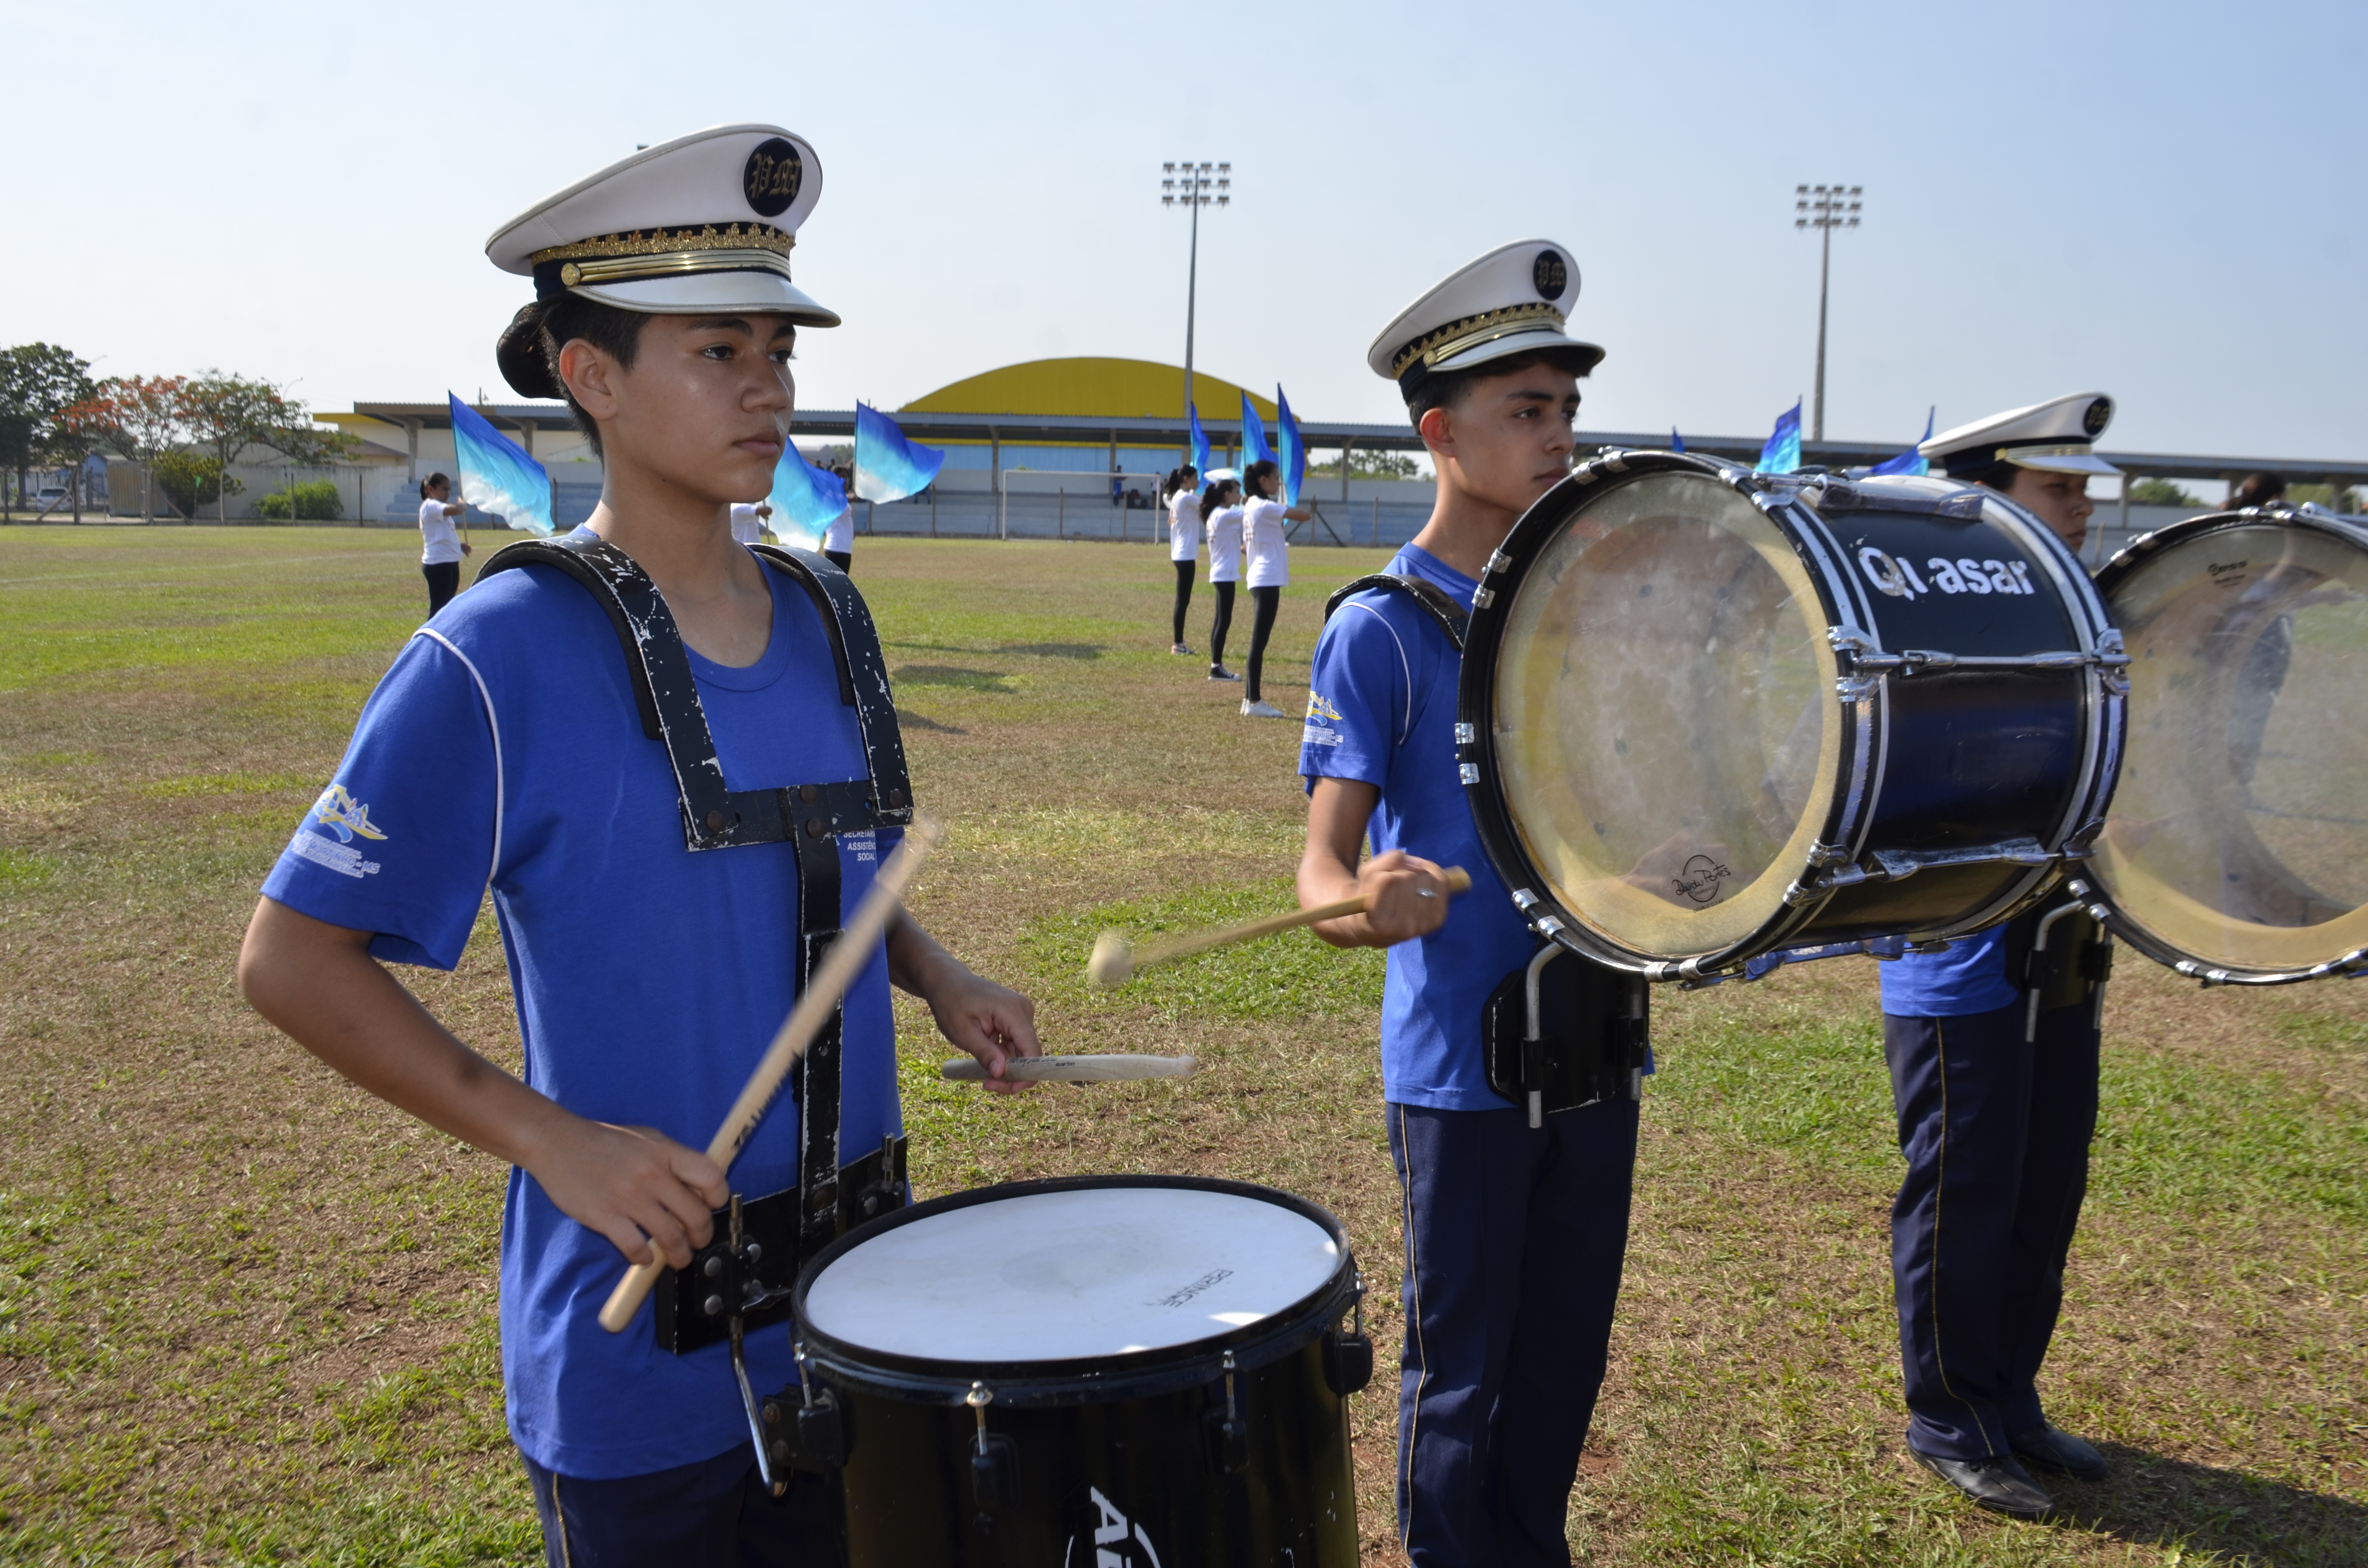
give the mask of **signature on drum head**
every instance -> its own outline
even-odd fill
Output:
[[[1734,875],[1730,868],[1708,856],[1697,854],[1687,860],[1680,876],[1671,879],[1674,890],[1697,905],[1706,905],[1718,899],[1723,882]]]

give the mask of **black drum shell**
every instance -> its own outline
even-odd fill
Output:
[[[913,1206],[849,1233],[826,1247],[803,1270],[796,1301],[810,1376],[840,1403],[848,1448],[842,1483],[849,1563],[858,1568],[1097,1563],[1095,1491],[1128,1521],[1127,1545],[1110,1544],[1126,1564],[1184,1568],[1239,1563],[1356,1564],[1359,1556],[1346,1398],[1332,1387],[1337,1327],[1361,1290],[1340,1223],[1323,1208],[1280,1191],[1231,1181],[1179,1176],[1057,1177],[981,1188]],[[1234,1333],[1167,1349],[1056,1363],[963,1364],[917,1359],[842,1343],[812,1328],[804,1306],[814,1279],[838,1257],[891,1227],[956,1209],[1037,1192],[1133,1186],[1201,1188],[1276,1202],[1322,1224],[1340,1247],[1340,1266],[1327,1283],[1291,1310]],[[1009,1442],[1019,1486],[1016,1504],[981,1506],[970,1463],[980,1419],[964,1400],[975,1382],[993,1390],[985,1430]],[[1234,1400],[1247,1446],[1225,1456],[1211,1425],[1225,1415],[1225,1354],[1234,1356]]]
[[[1782,949],[1903,936],[1920,941],[1962,936],[2008,918],[2059,880],[2062,856],[2100,826],[2118,764],[2122,719],[2118,691],[2094,669],[1893,669],[1853,680],[1852,653],[1840,652],[1843,767],[1858,765],[1864,788],[1839,790],[1816,838],[1833,858],[1822,870],[1804,865],[1796,891],[1804,894],[1741,943],[1686,958],[1630,949],[1562,907],[1520,839],[1493,752],[1497,652],[1523,574],[1566,522],[1615,486],[1655,472],[1690,472],[1756,492],[1762,511],[1780,517],[1817,595],[1813,610],[1836,635],[1861,634],[1875,655],[1921,649],[1979,658],[2101,650],[2112,636],[2101,600],[2073,556],[2041,523],[1995,495],[1927,483],[1915,494],[1810,480],[1761,481],[1717,461],[1671,453],[1623,451],[1587,463],[1524,513],[1489,563],[1467,632],[1459,698],[1459,756],[1483,846],[1536,929],[1588,958],[1662,981],[1737,972],[1748,959]],[[1871,548],[1911,559],[1920,574],[1932,556],[2023,562],[2032,594],[1888,591],[1861,553]],[[2032,840],[2046,864],[1998,859],[1929,866],[1907,876],[1856,875],[1880,867],[1873,852],[1940,856],[2015,840]],[[1996,507],[2018,519],[2019,537],[1988,515]]]

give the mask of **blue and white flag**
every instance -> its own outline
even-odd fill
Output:
[[[1205,484],[1212,472],[1213,462],[1208,439],[1198,416],[1196,405],[1188,402],[1188,412],[1191,447],[1190,462]]]
[[[1800,470],[1802,457],[1801,436],[1801,403],[1797,399],[1795,404],[1780,415],[1765,445],[1755,472],[1772,474],[1790,474]]]
[[[1306,452],[1302,436],[1281,388],[1278,384],[1279,432],[1281,444],[1281,495],[1286,506],[1297,506],[1306,470]]]
[[[1930,473],[1930,464],[1914,446],[1907,450],[1873,468],[1870,472],[1876,475],[1896,474],[1920,476]],[[1927,427],[1918,444],[1931,437],[1936,405],[1928,409]]]
[[[945,452],[909,442],[894,421],[860,402],[857,406],[854,449],[855,492],[859,497],[874,502],[891,502],[925,491],[937,476],[944,461]]]
[[[801,549],[820,550],[825,529],[848,507],[843,483],[837,474],[811,465],[792,443],[786,443],[776,468],[772,488],[767,499],[773,510],[768,527],[785,543]]]
[[[1242,449],[1241,466],[1245,471],[1256,461],[1276,461],[1276,455],[1269,445],[1263,425],[1247,392],[1241,394]]]
[[[552,487],[547,470],[460,399],[448,392],[461,497],[469,506],[503,520],[508,528],[547,537],[553,532]]]
[[[1687,450],[1681,436],[1673,425],[1672,431],[1672,442],[1669,450],[1679,453],[1683,453]]]

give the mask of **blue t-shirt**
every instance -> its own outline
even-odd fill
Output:
[[[666,748],[644,735],[616,632],[590,593],[555,569],[532,566],[498,574],[456,598],[407,643],[368,702],[337,773],[263,885],[272,900],[326,923],[372,933],[376,958],[449,970],[459,960],[490,882],[519,1017],[527,1083],[573,1111],[598,1121],[653,1127],[689,1148],[704,1149],[793,1002],[797,926],[795,848],[788,843],[689,852]],[[610,1242],[560,1212],[530,1176],[512,1170],[503,1221],[500,1314],[509,1427],[522,1451],[551,1471],[588,1479],[639,1474],[709,1459],[748,1438],[724,1345],[678,1357],[656,1347],[648,1305],[623,1334],[603,1331],[595,1315],[628,1265]],[[854,712],[842,705],[825,628],[809,598],[769,566],[774,623],[766,653],[743,670],[689,658],[728,786],[757,788],[860,778],[867,774]],[[885,952],[877,953],[845,1002],[842,1158],[858,1157],[899,1130]],[[734,1191],[758,1198],[796,1185],[798,1114],[787,1085],[728,1173]],[[844,909],[852,911],[891,843],[852,834],[841,839]],[[761,1392],[794,1378],[786,1331],[747,1341],[749,1375]]]
[[[2006,926],[1995,926],[1933,953],[1908,953],[1878,965],[1884,1013],[1899,1017],[1960,1017],[1993,1011],[2015,1004],[2024,994],[2008,981],[2005,959]]]
[[[1375,854],[1395,849],[1470,872],[1474,882],[1437,932],[1388,949],[1382,1024],[1384,1095],[1394,1103],[1452,1110],[1503,1109],[1508,1106],[1486,1083],[1481,1028],[1485,1001],[1508,973],[1526,965],[1538,945],[1483,851],[1459,776],[1453,735],[1461,655],[1434,620],[1402,593],[1375,589],[1347,598],[1326,624],[1314,656],[1300,767],[1312,791],[1316,777],[1340,778],[1373,784],[1382,791],[1367,830]],[[1478,584],[1409,543],[1384,570],[1426,579],[1468,608]]]

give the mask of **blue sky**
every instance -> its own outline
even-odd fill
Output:
[[[41,6],[6,0],[13,150],[0,168],[0,339],[63,341],[114,374],[226,368],[289,381],[317,406],[501,391],[490,346],[525,291],[482,259],[484,238],[508,215],[641,143],[729,119],[777,120],[817,145],[826,188],[798,249],[799,280],[849,324],[801,344],[801,402],[896,405],[946,381],[1019,358],[1094,353],[1181,360],[1185,220],[1156,202],[1159,163],[1189,155],[1233,161],[1238,201],[1202,228],[1199,367],[1269,392],[1280,381],[1306,419],[1395,419],[1395,392],[1363,369],[1367,341],[1410,298],[1471,255],[1532,233],[1568,244],[1585,280],[1573,327],[1611,350],[1586,390],[1588,428],[1756,433],[1812,382],[1816,301],[1816,242],[1791,226],[1795,183],[1839,180],[1865,187],[1865,227],[1837,237],[1827,429],[1834,437],[1907,441],[1937,403],[1941,425],[2092,386],[2120,400],[2110,447],[2342,459],[2368,456],[2368,7],[2355,4],[1453,6],[782,5]]]

